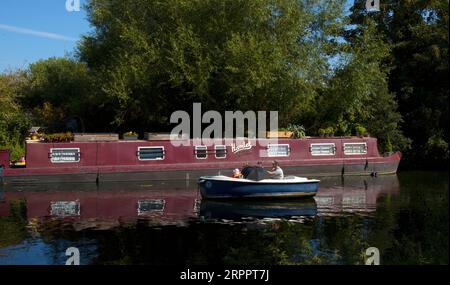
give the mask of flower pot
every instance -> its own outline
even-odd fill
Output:
[[[269,131],[271,132],[267,132],[267,138],[291,138],[293,136],[293,132],[287,131]]]

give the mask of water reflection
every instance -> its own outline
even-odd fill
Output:
[[[201,201],[196,185],[176,182],[140,183],[115,183],[95,185],[91,184],[60,184],[40,186],[26,185],[3,189],[0,204],[0,216],[7,216],[11,214],[10,205],[12,201],[23,200],[26,204],[26,216],[29,221],[55,219],[63,219],[72,223],[79,229],[90,227],[98,227],[105,228],[114,227],[124,223],[132,223],[142,219],[161,225],[173,224],[184,225],[189,221],[198,217],[205,219],[228,219],[233,220],[245,218],[279,218],[284,217],[344,215],[349,213],[368,214],[375,212],[378,197],[385,194],[394,194],[399,192],[399,185],[397,176],[367,177],[355,177],[340,178],[322,178],[318,193],[313,199],[246,201]]]
[[[169,182],[149,183],[117,183],[94,185],[90,184],[62,185],[51,184],[42,186],[24,185],[12,187],[6,186],[0,193],[0,264],[65,264],[65,249],[70,246],[78,247],[82,253],[82,264],[171,264],[190,265],[215,264],[219,265],[248,264],[364,264],[364,250],[373,245],[380,249],[382,264],[448,264],[448,173],[408,173],[398,176],[362,177],[322,178],[319,190],[315,198],[306,200],[252,201],[201,201],[195,184]]]
[[[370,177],[351,176],[344,179],[328,178],[321,178],[320,188],[315,198],[318,209],[318,214],[322,216],[336,216],[350,214],[371,214],[376,211],[377,199],[381,196],[389,194],[398,194],[400,191],[399,181],[396,175],[386,175],[388,176]]]
[[[38,188],[30,186],[7,189],[4,195],[4,200],[0,205],[0,216],[7,216],[11,213],[9,206],[12,201],[23,200],[26,204],[26,210],[27,219],[41,221],[59,219],[73,223],[77,229],[89,227],[100,227],[104,229],[117,226],[124,223],[134,223],[138,220],[145,219],[161,225],[168,224],[185,224],[188,220],[196,217],[197,211],[196,206],[198,202],[197,190],[190,185],[179,185],[167,182],[161,182],[156,184],[140,183],[120,183],[95,185],[85,184],[48,185]]]
[[[248,218],[253,218],[257,219],[266,218],[286,218],[312,216],[317,215],[317,206],[315,200],[311,198],[306,199],[290,200],[268,201],[202,201],[200,212],[200,216],[208,220],[212,219],[217,220],[223,219],[230,220],[240,220]]]

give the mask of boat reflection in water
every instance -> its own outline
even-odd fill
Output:
[[[287,218],[309,216],[313,216],[317,215],[317,208],[315,200],[312,198],[304,198],[304,199],[269,201],[266,200],[262,201],[218,201],[206,200],[201,202],[200,217],[207,219],[219,219],[238,220],[248,218],[253,218],[257,219],[266,218]]]
[[[387,175],[385,176],[371,177],[349,176],[344,179],[330,178],[322,178],[319,190],[315,198],[318,210],[318,215],[325,216],[332,216],[352,214],[369,215],[375,212],[377,207],[377,199],[384,195],[398,194],[400,191],[400,187],[398,179],[396,175]]]
[[[4,201],[0,203],[0,216],[6,216],[11,215],[10,202],[23,200],[26,204],[26,211],[27,219],[41,222],[58,219],[73,223],[77,229],[92,228],[106,229],[143,220],[156,225],[185,225],[189,220],[197,217],[197,190],[182,184],[175,184],[167,182],[153,183],[152,184],[140,183],[113,183],[102,184],[98,186],[89,184],[66,184],[39,186],[26,186],[10,188],[3,193]]]
[[[301,199],[269,200],[260,200],[244,201],[240,200],[220,201],[205,200],[201,202],[200,217],[208,219],[218,219],[237,220],[247,218],[286,218],[320,216],[335,216],[351,214],[368,215],[376,211],[377,199],[381,196],[387,194],[395,194],[399,192],[399,183],[396,175],[390,175],[389,176],[371,177],[364,177],[354,176],[343,179],[334,177],[326,178],[322,177],[318,192],[314,198]]]
[[[347,177],[343,180],[339,178],[322,178],[319,190],[314,198],[277,201],[270,200],[258,201],[201,201],[196,185],[177,182],[127,183],[100,184],[99,186],[88,184],[63,184],[31,186],[27,185],[17,186],[0,191],[0,216],[11,216],[10,202],[21,200],[26,204],[26,218],[30,221],[42,221],[60,219],[73,223],[76,229],[94,228],[105,229],[116,227],[124,223],[133,223],[144,220],[150,224],[159,225],[186,225],[199,217],[203,220],[207,219],[226,219],[233,220],[247,218],[286,218],[300,216],[311,216],[343,215],[355,213],[364,215],[373,213],[376,209],[377,198],[386,194],[395,194],[399,192],[399,184],[396,176],[365,177]]]

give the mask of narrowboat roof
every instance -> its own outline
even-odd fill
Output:
[[[135,139],[131,140],[121,139],[114,139],[106,140],[99,138],[98,140],[92,137],[88,140],[76,140],[68,142],[51,142],[31,140],[26,140],[27,143],[79,143],[81,142],[86,143],[93,142],[91,143],[100,142],[118,142],[122,143],[143,142],[170,141],[173,140],[178,141],[193,140],[197,140],[190,138],[173,138],[165,137],[150,139]],[[372,140],[377,138],[371,137],[347,136],[322,137],[315,136],[309,136],[301,138],[278,138],[280,140],[285,141],[308,140],[328,140],[351,139],[370,139]],[[260,139],[265,140],[273,140],[277,138],[231,138],[209,139],[209,138],[205,140],[214,141],[220,141],[229,139],[240,140],[256,140]],[[100,134],[106,137],[111,134]],[[90,136],[99,134],[89,134]],[[87,136],[88,134],[84,135]]]

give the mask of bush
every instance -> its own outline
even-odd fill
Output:
[[[448,160],[449,158],[449,145],[441,135],[442,134],[435,134],[429,138],[427,142],[424,150],[427,156],[428,156],[435,160]]]

